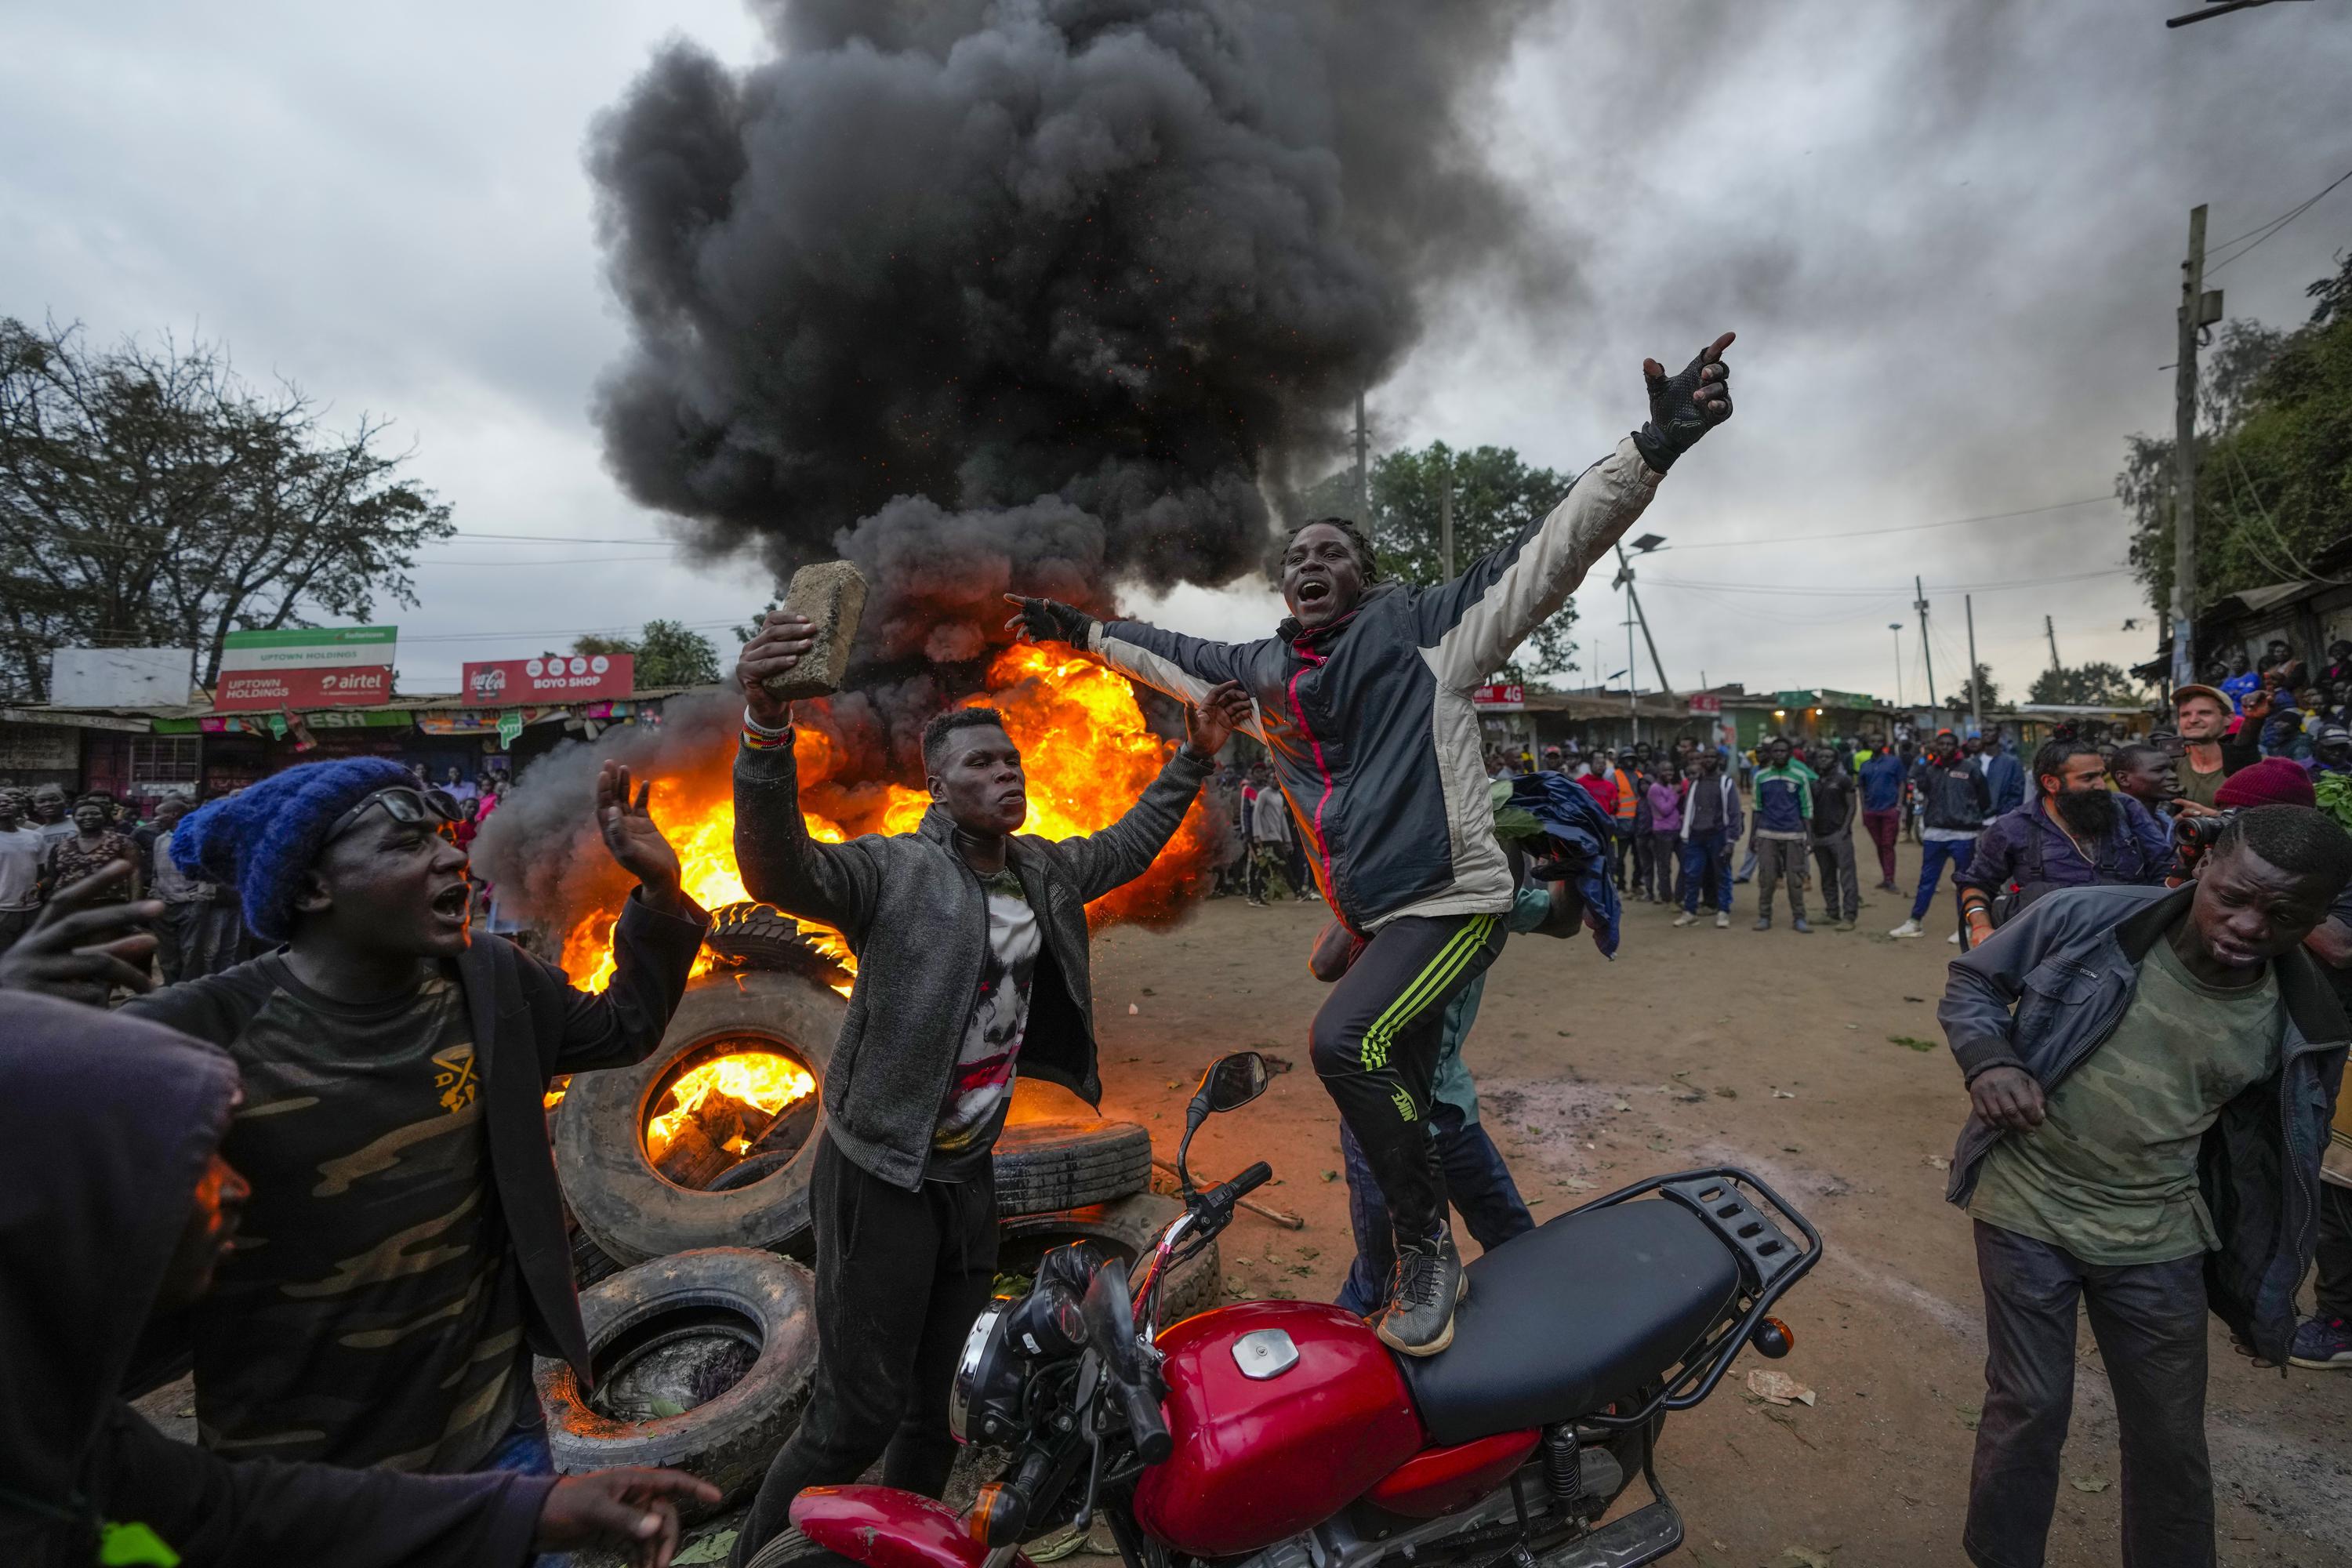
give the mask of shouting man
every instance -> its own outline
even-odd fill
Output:
[[[938,1497],[953,1464],[947,1408],[957,1353],[991,1293],[998,1249],[991,1155],[1019,1071],[1099,1101],[1085,905],[1142,874],[1172,836],[1247,705],[1234,684],[1207,689],[1187,716],[1187,740],[1125,816],[1099,834],[1058,841],[1017,835],[1028,811],[1022,755],[992,708],[950,709],[926,726],[922,748],[932,804],[916,832],[826,844],[810,838],[798,799],[790,707],[769,695],[761,682],[793,668],[814,641],[812,623],[790,611],[772,611],[740,655],[737,677],[747,695],[746,727],[734,768],[735,855],[751,897],[841,931],[859,963],[846,1019],[822,1088],[824,1120],[811,1181],[819,1356],[809,1404],[792,1439],[776,1454],[734,1549],[738,1565],[787,1525],[791,1502],[807,1486],[849,1483],[880,1457],[886,1483]]]
[[[1345,519],[1317,519],[1293,531],[1281,557],[1281,588],[1290,614],[1272,637],[1241,646],[1200,640],[1129,620],[1103,624],[1066,604],[1015,597],[1026,633],[1092,650],[1129,676],[1190,701],[1237,681],[1253,702],[1246,731],[1265,743],[1331,912],[1370,943],[1333,989],[1313,1024],[1311,1058],[1376,1177],[1393,1223],[1397,1264],[1377,1332],[1402,1353],[1430,1355],[1448,1345],[1465,1279],[1445,1217],[1446,1202],[1428,1116],[1444,1010],[1499,950],[1515,889],[1495,827],[1472,693],[1536,628],[1559,610],[1590,567],[1639,517],[1675,460],[1730,414],[1725,333],[1675,376],[1646,361],[1650,421],[1581,474],[1558,507],[1450,582],[1428,588],[1381,584],[1370,542]]]
[[[355,758],[296,766],[187,815],[169,839],[177,868],[236,892],[248,927],[274,949],[243,964],[134,997],[121,1009],[222,1047],[241,1069],[246,1103],[226,1132],[221,1152],[254,1182],[247,1224],[257,1244],[224,1262],[214,1291],[189,1314],[200,1441],[229,1456],[440,1472],[547,1467],[547,1446],[531,1374],[532,1352],[565,1357],[584,1384],[592,1380],[542,1100],[555,1075],[637,1062],[661,1041],[709,921],[679,888],[679,863],[616,764],[604,763],[593,807],[608,854],[639,880],[614,928],[617,969],[604,993],[572,990],[563,973],[504,940],[472,941],[467,856],[447,838],[453,805],[388,759]],[[62,889],[28,935],[0,959],[0,986],[72,994],[113,983],[145,992],[152,935],[93,948],[163,914],[157,900],[91,908],[123,866]]]
[[[2085,1306],[2114,1397],[2122,1447],[2123,1562],[2134,1568],[2213,1563],[2215,1516],[2204,1425],[2209,1307],[2257,1356],[2284,1363],[2295,1334],[2294,1292],[2313,1257],[2330,1111],[2352,1031],[2321,971],[2300,948],[2352,877],[2352,838],[2315,809],[2265,805],[2238,814],[2183,888],[2100,886],[2054,891],[1953,964],[1938,1016],[1967,1081],[1973,1110],[1955,1148],[1948,1198],[1970,1213],[1987,1316],[1987,1381],[1962,1546],[1981,1568],[2042,1563],[2073,1402],[2079,1306]]]

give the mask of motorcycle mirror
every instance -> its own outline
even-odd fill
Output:
[[[1205,1069],[1188,1108],[1185,1132],[1175,1159],[1182,1191],[1189,1195],[1193,1190],[1186,1159],[1193,1134],[1210,1114],[1238,1109],[1258,1098],[1266,1089],[1270,1076],[1265,1058],[1255,1050],[1228,1054]]]

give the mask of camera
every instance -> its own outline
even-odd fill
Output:
[[[2172,823],[2175,859],[2171,875],[2182,878],[2191,875],[2198,860],[2210,849],[2238,813],[2234,808],[2214,815],[2182,815]]]

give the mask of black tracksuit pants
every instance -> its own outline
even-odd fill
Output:
[[[742,1528],[730,1561],[739,1567],[789,1524],[789,1505],[805,1487],[853,1483],[877,1458],[884,1459],[883,1484],[937,1498],[944,1489],[957,1450],[947,1419],[955,1362],[973,1323],[989,1300],[999,1251],[992,1173],[987,1162],[967,1181],[926,1183],[915,1193],[882,1182],[845,1159],[829,1137],[820,1137],[811,1183],[818,1360],[809,1401],[796,1431],[773,1458]]]
[[[1435,1144],[1429,1131],[1431,1093],[1445,1011],[1465,984],[1492,963],[1507,935],[1498,915],[1402,916],[1381,928],[1336,984],[1313,1021],[1310,1057],[1371,1170],[1399,1238],[1433,1236],[1442,1226],[1447,1202]]]

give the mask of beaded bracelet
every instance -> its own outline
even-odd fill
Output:
[[[751,717],[747,707],[742,726],[742,744],[746,750],[763,751],[791,747],[794,731],[789,722],[783,727],[771,730],[757,723]]]

